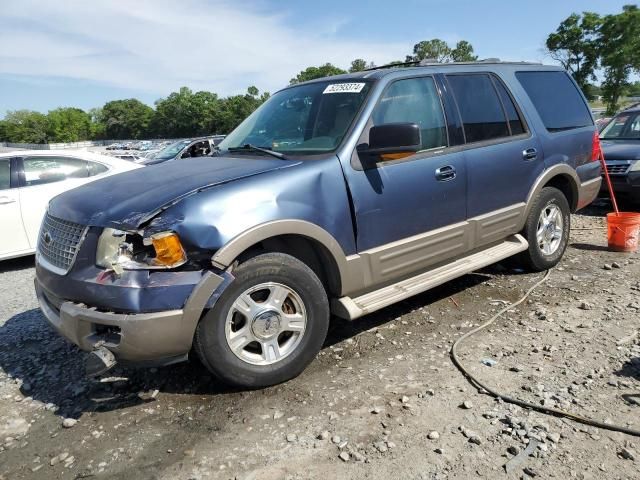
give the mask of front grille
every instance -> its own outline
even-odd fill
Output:
[[[609,174],[626,174],[629,167],[629,164],[607,164],[607,170]]]
[[[85,226],[53,217],[47,213],[43,221],[40,231],[38,242],[38,252],[45,261],[53,267],[65,273],[69,271],[75,259],[77,253],[79,249],[86,230]]]

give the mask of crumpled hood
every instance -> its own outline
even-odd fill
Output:
[[[52,216],[84,225],[130,229],[135,229],[158,213],[161,209],[201,190],[232,181],[274,170],[294,166],[300,162],[259,157],[204,157],[164,163],[114,175],[84,185],[57,196],[50,201],[49,212]]]
[[[605,160],[635,160],[640,159],[640,140],[632,140],[626,141],[622,140],[612,141],[603,141],[601,142],[605,158]]]

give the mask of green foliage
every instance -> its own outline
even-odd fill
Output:
[[[573,13],[561,23],[557,30],[549,35],[546,41],[546,47],[550,56],[561,64],[566,70],[570,72],[585,94],[589,91],[587,85],[590,80],[595,80],[594,72],[597,67],[599,55],[600,41],[599,30],[602,24],[601,16],[591,12],[585,12],[581,15]]]
[[[34,144],[46,143],[48,139],[47,135],[48,125],[47,116],[38,112],[27,110],[19,110],[15,111],[10,111],[5,115],[4,122],[5,137],[7,141],[15,143],[36,143]]]
[[[474,51],[473,47],[469,42],[464,40],[460,41],[452,48],[443,40],[436,38],[434,39],[422,41],[414,45],[413,50],[413,54],[406,57],[406,62],[412,62],[426,60],[430,60],[441,63],[456,62],[475,61],[478,57],[474,55]]]
[[[349,69],[349,73],[353,73],[363,71],[369,68],[373,68],[376,65],[372,62],[367,63],[367,61],[363,59],[358,58],[358,59],[353,60]]]
[[[149,129],[149,125],[152,119],[154,112],[152,108],[136,99],[126,99],[107,102],[102,109],[103,121],[105,125],[105,133],[108,138],[117,139],[141,139],[147,136]]]
[[[640,73],[640,11],[636,5],[625,5],[621,14],[608,15],[603,19],[600,31],[602,41],[601,50],[601,64],[604,70],[604,80],[602,87],[604,99],[607,105],[607,114],[613,114],[618,108],[618,103],[625,90],[629,87],[629,77],[632,72]]]
[[[627,95],[632,97],[636,97],[640,96],[640,81],[635,81],[637,82],[630,83],[627,89],[626,93]]]
[[[335,66],[330,63],[327,63],[318,67],[312,66],[307,68],[299,73],[296,77],[291,79],[290,82],[291,85],[319,78],[330,76],[338,75],[347,73],[346,71],[339,68]]]
[[[48,112],[47,117],[47,139],[53,139],[57,142],[61,142],[65,143],[82,141],[92,137],[91,116],[79,108],[59,108]]]
[[[472,45],[468,41],[462,40],[457,43],[455,47],[451,52],[451,60],[455,62],[468,62],[475,61],[478,59],[478,55],[474,55],[474,50]]]

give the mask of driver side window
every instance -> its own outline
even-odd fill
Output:
[[[373,126],[394,123],[414,123],[418,125],[421,133],[421,151],[439,148],[448,146],[446,123],[442,106],[434,81],[432,77],[423,77],[400,80],[392,83],[383,94],[371,117]]]

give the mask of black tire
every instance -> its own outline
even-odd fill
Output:
[[[529,243],[528,249],[521,254],[518,258],[520,264],[526,268],[533,271],[539,271],[546,270],[553,267],[559,263],[566,249],[568,243],[570,231],[570,209],[568,201],[564,194],[559,190],[553,187],[544,187],[534,202],[526,222],[525,227],[522,233]],[[551,206],[556,206],[559,208],[563,223],[562,234],[560,242],[555,250],[549,254],[544,253],[537,240],[537,230],[540,217],[543,210],[547,210]]]
[[[290,255],[279,253],[267,253],[254,257],[239,265],[233,272],[235,279],[223,293],[212,309],[205,314],[197,327],[194,342],[195,350],[204,366],[217,377],[229,385],[247,388],[258,388],[282,383],[299,375],[317,355],[325,340],[329,324],[329,304],[325,289],[315,273],[306,265]],[[229,345],[225,331],[228,315],[238,297],[251,288],[262,284],[274,282],[285,286],[294,291],[302,301],[306,315],[306,326],[297,346],[285,357],[270,365],[255,365],[244,360],[234,353]]]

